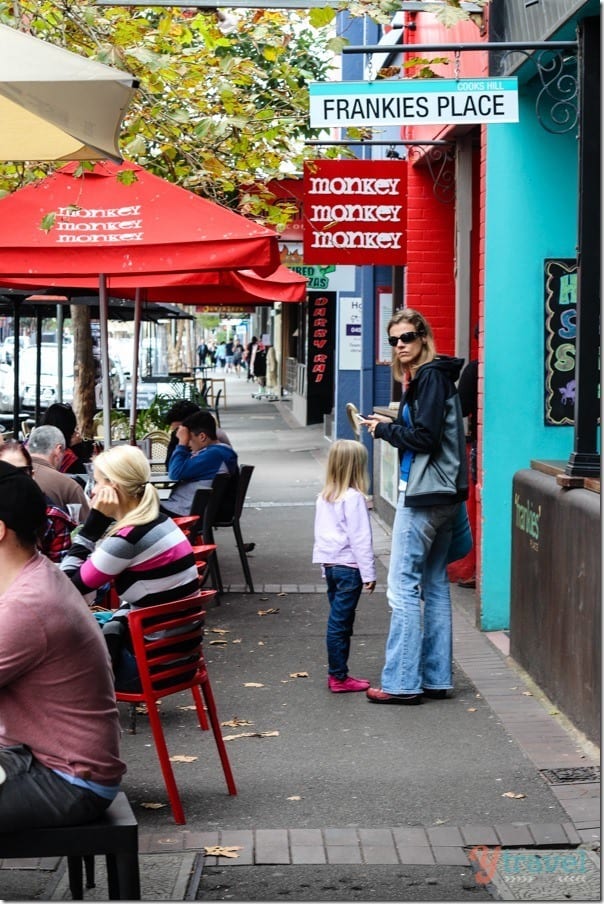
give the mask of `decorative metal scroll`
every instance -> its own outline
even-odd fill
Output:
[[[422,163],[426,164],[431,176],[433,185],[433,193],[436,200],[443,204],[451,204],[455,202],[456,195],[455,190],[455,174],[453,165],[454,159],[451,145],[445,147],[431,146],[427,148],[421,145],[415,145],[408,148],[408,158],[411,163],[415,163],[421,158]]]
[[[539,50],[533,53],[517,49],[501,53],[502,58],[519,55],[534,63],[541,85],[535,104],[537,118],[542,128],[553,134],[563,134],[573,131],[578,126],[579,112],[578,77],[577,72],[577,53],[556,53],[552,50]]]

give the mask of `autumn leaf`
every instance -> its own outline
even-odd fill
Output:
[[[528,691],[524,691],[523,690],[522,695],[527,696],[533,696],[532,692]]]
[[[145,802],[141,804],[142,808],[154,810],[155,809],[165,808],[167,804],[155,802]]]
[[[281,597],[286,597],[287,595],[287,593],[285,592],[280,592],[276,594],[278,595],[276,596]]]
[[[227,727],[231,727],[236,728],[245,725],[250,725],[254,723],[245,719],[241,719],[237,717],[233,717],[232,719],[227,721],[221,722],[221,726]]]
[[[232,644],[240,644],[242,643],[242,639],[240,638],[239,638],[231,641]]]
[[[292,678],[307,678],[309,677],[309,673],[304,671],[298,671],[300,672],[296,672],[290,673],[289,677]]]
[[[260,616],[264,616],[272,614],[277,614],[280,610],[277,608],[268,608],[270,609],[262,610],[258,610],[258,615]]]
[[[298,801],[302,799],[300,795],[292,795],[294,796],[287,797],[286,800],[291,801]]]
[[[231,632],[227,629],[217,628],[213,628],[209,630],[211,631],[209,632],[223,635]]]
[[[249,738],[256,737],[260,738],[273,737],[279,736],[279,731],[266,731],[264,732],[249,732],[232,735],[223,737],[223,741],[229,741],[244,738]]]
[[[197,707],[193,704],[189,704],[191,705],[182,705],[178,707],[180,710],[189,711],[196,711]]]
[[[260,683],[251,682],[247,682],[242,685],[245,687],[255,687],[257,688],[264,687],[264,685]]]
[[[233,858],[238,858],[239,856],[238,851],[243,850],[243,846],[235,846],[225,847],[218,845],[208,846],[204,847],[204,852],[207,856],[211,856]]]
[[[526,797],[527,796],[523,793],[518,793],[511,791],[509,791],[504,793],[500,796],[507,798],[516,799],[522,799]]]
[[[172,762],[189,763],[197,760],[198,758],[197,756],[181,755],[175,755],[170,757],[170,761]]]
[[[474,713],[472,712],[477,712],[477,708],[475,707],[470,707],[466,710],[469,712]]]
[[[218,640],[211,640],[208,645],[225,645],[229,642],[228,641],[222,639]]]

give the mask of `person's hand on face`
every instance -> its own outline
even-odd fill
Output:
[[[179,444],[183,445],[188,446],[190,441],[190,433],[189,429],[181,424],[177,429],[176,432]]]
[[[96,482],[91,495],[92,500],[91,507],[96,510],[107,516],[115,519],[119,518],[120,504],[118,493],[114,487],[108,483],[100,483]]]

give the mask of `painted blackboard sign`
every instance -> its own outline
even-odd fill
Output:
[[[545,286],[545,409],[544,413],[545,425],[573,425],[576,384],[575,377],[576,325],[577,288],[577,264],[575,259],[546,259],[544,268]]]
[[[309,314],[308,362],[307,371],[307,424],[320,423],[323,419],[323,415],[331,411],[333,404],[335,329],[336,292],[308,292]]]

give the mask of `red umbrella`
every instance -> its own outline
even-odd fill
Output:
[[[175,273],[186,274],[253,267],[263,277],[280,266],[277,233],[235,213],[157,177],[135,164],[127,162],[118,165],[104,161],[82,171],[76,163],[69,164],[38,183],[23,188],[0,200],[0,280],[6,284],[40,286],[60,282],[64,285],[89,287],[88,279],[98,280],[99,290],[103,376],[104,419],[109,422],[109,382],[107,324],[107,281],[123,276],[134,280],[131,288],[144,288],[153,274],[160,281]]]

